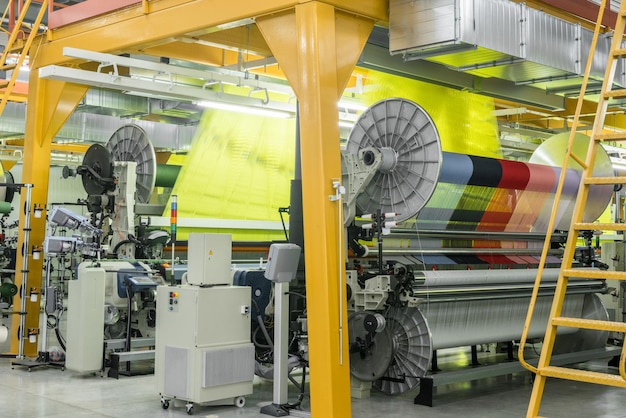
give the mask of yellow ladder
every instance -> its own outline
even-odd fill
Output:
[[[597,150],[602,141],[626,141],[626,133],[602,133],[609,100],[613,98],[626,98],[626,89],[612,90],[618,59],[626,56],[626,49],[622,49],[621,45],[626,24],[626,0],[622,0],[616,23],[601,93],[598,104],[586,158],[584,160],[571,151],[586,90],[593,57],[600,31],[603,14],[608,0],[602,0],[583,81],[557,192],[544,247],[518,353],[520,361],[525,367],[536,374],[526,417],[537,417],[547,377],[622,387],[626,388],[626,345],[623,347],[619,367],[620,375],[586,371],[571,368],[550,366],[558,326],[617,332],[626,332],[626,323],[563,317],[561,314],[569,278],[580,278],[626,280],[626,272],[589,271],[572,267],[579,232],[589,230],[599,230],[626,231],[626,224],[594,224],[582,222],[590,185],[605,185],[626,184],[626,177],[594,177],[593,172]],[[526,343],[540,284],[557,212],[557,206],[563,186],[568,163],[570,158],[579,163],[583,168],[581,183],[577,197],[560,273],[556,288],[540,357],[536,368],[524,359],[524,347]]]
[[[13,71],[9,80],[0,80],[0,89],[5,89],[0,100],[0,116],[4,110],[16,83],[19,71],[28,55],[34,40],[38,34],[41,23],[48,7],[48,0],[39,0],[40,8],[35,21],[33,22],[32,26],[25,24],[24,20],[32,2],[31,0],[19,1],[13,0],[9,0],[6,8],[2,17],[3,21],[9,20],[11,14],[11,10],[15,10],[16,5],[21,5],[18,16],[12,31],[2,30],[9,35],[6,46],[0,58],[0,71]]]

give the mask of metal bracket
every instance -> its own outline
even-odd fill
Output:
[[[346,195],[346,190],[339,180],[333,180],[332,185],[335,190],[335,194],[333,195],[329,195],[329,200],[334,202],[335,201],[339,201],[342,199],[342,195]]]

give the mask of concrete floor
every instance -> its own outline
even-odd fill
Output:
[[[36,368],[30,372],[24,367],[11,367],[13,359],[3,357],[0,361],[0,417],[121,417],[126,418],[187,416],[185,408],[172,406],[167,411],[161,408],[154,375],[123,377],[117,380],[97,375],[81,375],[51,367]],[[531,390],[530,373],[519,373],[511,375],[454,384],[436,388],[435,406],[431,408],[413,404],[414,391],[396,398],[373,392],[371,399],[352,400],[352,416],[356,418],[385,417],[479,417],[483,418],[524,417]],[[541,411],[542,415],[547,417],[626,418],[626,393],[623,389],[556,380],[552,380],[547,383]],[[260,417],[259,408],[272,400],[272,382],[260,381],[255,384],[254,394],[247,397],[246,407],[222,406],[218,407],[196,406],[194,416],[215,418],[246,417]],[[605,366],[606,362],[600,361],[584,365],[597,370],[608,370],[617,374],[617,369]],[[295,387],[293,391],[290,401],[296,401]],[[306,400],[304,406],[309,406]]]
[[[179,417],[188,416],[184,405],[171,405],[167,411],[162,409],[154,375],[121,376],[118,380],[93,374],[83,375],[53,367],[38,367],[29,372],[26,367],[11,365],[15,358],[0,357],[0,418],[71,417],[111,417],[130,418]],[[388,396],[373,389],[370,399],[352,399],[352,418],[403,417],[496,418],[525,416],[532,388],[531,375],[528,371],[514,374],[446,385],[435,388],[434,407],[413,404],[419,388],[400,396]],[[626,389],[550,379],[546,385],[540,415],[551,418],[626,418]],[[246,398],[246,404],[242,409],[231,406],[196,406],[194,416],[216,418],[266,417],[259,412],[261,407],[272,402],[272,382],[258,379],[254,386],[254,393]],[[471,359],[469,348],[438,350],[439,367],[444,370],[468,370]],[[506,355],[491,345],[478,352],[480,364],[488,364],[506,359]],[[578,365],[579,367],[597,371],[619,374],[617,368],[607,366],[608,358]],[[133,366],[133,370],[152,370],[153,361],[145,361]],[[57,346],[58,342],[53,333],[48,333],[48,347]],[[290,386],[290,403],[298,399],[297,388]],[[531,359],[540,348],[528,345],[527,357]],[[7,341],[0,344],[0,353],[8,352],[11,345]],[[310,410],[310,401],[305,397],[302,408]],[[10,319],[0,317],[0,324],[9,325]]]

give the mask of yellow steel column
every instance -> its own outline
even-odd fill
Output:
[[[22,175],[22,183],[34,185],[32,192],[31,213],[35,204],[45,207],[47,201],[51,145],[53,138],[69,117],[87,91],[88,87],[57,81],[40,79],[36,69],[32,69],[29,78],[29,89]],[[39,329],[39,298],[32,303],[29,296],[31,287],[40,293],[42,285],[42,258],[36,261],[30,255],[32,249],[28,248],[24,250],[29,258],[27,279],[26,306],[25,331],[23,335],[27,336],[28,329]],[[41,218],[31,217],[30,246],[41,246],[45,236],[45,210]],[[21,268],[24,256],[21,250],[24,243],[24,231],[20,228],[18,236],[18,247],[16,265],[15,283],[20,289],[22,284]],[[19,339],[18,330],[21,318],[17,315],[12,319],[11,342],[11,353],[17,354],[19,349]],[[24,355],[28,357],[36,356],[38,351],[37,343],[29,343],[26,337],[24,344]],[[20,193],[19,222],[20,227],[25,224],[25,193]],[[16,311],[20,307],[21,298],[19,293],[13,300]]]
[[[341,180],[339,132],[337,103],[373,26],[373,20],[338,11],[334,6],[321,2],[313,1],[296,6],[294,10],[257,19],[257,24],[299,99],[301,144],[304,228],[306,267],[307,300],[310,365],[311,411],[313,417],[344,418],[351,416],[347,319],[346,303],[340,304],[340,297],[345,298],[345,292],[339,290],[340,278],[345,275],[344,260],[339,258],[340,243],[338,237],[341,231],[338,207],[340,203],[331,201],[328,196],[334,195],[333,181]]]

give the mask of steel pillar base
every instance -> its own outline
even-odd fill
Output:
[[[288,416],[289,414],[286,410],[281,407],[283,406],[273,403],[262,407],[260,411],[263,414],[272,416],[277,417]]]

